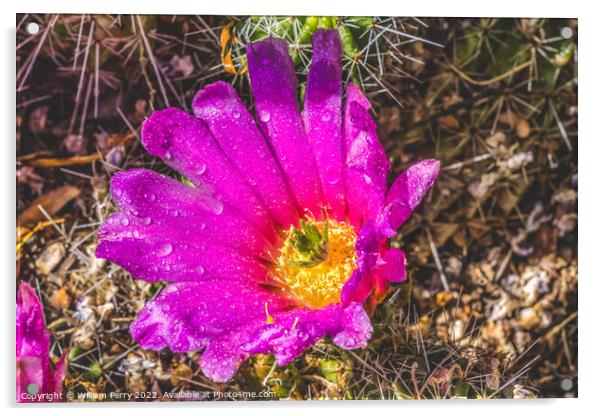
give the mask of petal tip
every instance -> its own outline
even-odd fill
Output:
[[[426,189],[424,190],[427,191],[432,186],[440,171],[440,164],[439,160],[435,159],[426,159],[412,165],[408,170],[412,170],[414,174],[422,178]]]
[[[349,82],[346,87],[346,99],[348,103],[354,102],[358,104],[366,110],[368,110],[371,108],[371,104],[369,100],[365,96],[361,89],[357,84],[353,82]]]
[[[220,80],[207,85],[197,92],[192,102],[192,109],[195,116],[201,119],[204,114],[205,107],[206,107],[212,104],[216,101],[222,102],[231,98],[236,94],[232,86],[226,82]]]
[[[434,176],[437,176],[440,171],[440,161],[436,159],[426,159],[421,162],[417,162],[419,163]]]
[[[144,121],[142,125],[141,134],[142,143],[145,149],[153,156],[163,158],[169,158],[169,149],[173,137],[173,133],[184,119],[190,116],[183,110],[171,107],[163,110],[154,111],[149,118]]]
[[[333,60],[339,62],[342,57],[342,41],[337,29],[317,29],[312,37],[313,60],[315,61],[325,59]]]

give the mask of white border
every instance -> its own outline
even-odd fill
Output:
[[[5,0],[2,4],[3,31],[1,77],[3,110],[0,114],[4,133],[0,140],[2,163],[0,194],[4,196],[2,206],[2,247],[0,251],[4,271],[1,275],[3,312],[2,327],[0,392],[4,406],[11,407],[9,413],[50,413],[54,409],[66,415],[106,414],[106,412],[142,412],[146,415],[163,414],[170,409],[190,412],[190,407],[196,408],[195,412],[227,414],[306,414],[310,412],[365,414],[375,407],[390,414],[434,412],[446,415],[481,413],[506,416],[510,413],[578,414],[602,405],[597,399],[601,398],[602,352],[600,345],[602,280],[598,272],[600,254],[596,251],[602,246],[600,228],[600,174],[596,168],[601,165],[602,97],[600,83],[602,65],[600,51],[602,15],[596,11],[594,2],[504,0],[499,2],[434,0],[409,2],[389,0],[352,1],[298,0],[294,1],[230,0],[217,1],[189,0],[147,1],[99,0],[94,3],[83,0],[21,1]],[[14,363],[14,283],[15,171],[14,165],[15,145],[15,66],[14,57],[15,35],[15,15],[20,12],[179,14],[221,14],[380,15],[520,17],[579,17],[579,82],[583,87],[579,92],[581,142],[579,148],[579,251],[580,257],[579,312],[579,399],[519,401],[469,402],[455,401],[390,403],[386,402],[308,403],[279,403],[190,404],[182,403],[121,406],[117,404],[39,407],[13,408],[14,380],[7,378]]]

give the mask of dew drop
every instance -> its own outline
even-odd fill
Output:
[[[151,223],[151,219],[150,217],[146,217],[142,219],[143,224],[148,225]]]
[[[134,230],[132,234],[135,238],[139,238],[140,236],[140,234],[138,230]]]
[[[162,257],[168,256],[173,250],[173,247],[171,243],[165,243],[159,247],[156,254]]]
[[[152,202],[153,201],[156,199],[156,195],[154,193],[150,192],[144,194],[145,199]]]
[[[208,207],[211,211],[217,215],[219,215],[223,212],[224,208],[224,206],[222,202],[218,200],[211,200]]]
[[[330,166],[326,168],[326,169],[324,178],[328,184],[334,185],[334,184],[338,183],[340,174],[339,176],[337,170],[337,169],[331,166]]]
[[[242,114],[238,111],[235,111],[233,114],[233,118],[235,119],[239,119],[241,115]]]
[[[332,118],[332,116],[330,112],[324,112],[322,116],[322,121],[327,122],[331,120]]]
[[[166,151],[164,154],[163,158],[167,161],[171,160],[172,156],[170,151]]]
[[[206,170],[206,165],[204,163],[200,163],[197,168],[196,170],[196,174],[198,175],[202,175]]]
[[[268,122],[270,120],[271,116],[269,112],[267,111],[262,111],[260,115],[260,120],[264,122]]]
[[[129,225],[129,219],[127,217],[123,217],[120,222],[122,226],[126,226]]]

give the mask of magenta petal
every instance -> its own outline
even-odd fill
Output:
[[[16,384],[17,402],[22,402],[35,401],[33,400],[27,400],[27,387],[32,384],[39,386],[41,386],[40,390],[46,390],[45,385],[46,381],[44,380],[48,377],[47,372],[49,371],[48,366],[44,360],[46,360],[38,356],[24,356],[16,358]]]
[[[299,309],[273,313],[274,323],[268,323],[259,320],[253,321],[235,329],[210,343],[201,358],[200,363],[204,373],[213,380],[224,382],[232,378],[241,362],[250,355],[261,353],[273,353],[280,366],[287,364],[320,339],[329,335],[333,337],[333,341],[342,348],[351,349],[365,347],[372,333],[372,327],[369,319],[361,304],[353,303],[346,307],[339,304],[333,304],[321,309]]]
[[[378,217],[379,226],[383,234],[388,237],[394,235],[403,222],[407,219],[429,190],[433,184],[440,170],[440,164],[437,160],[429,159],[414,164],[401,173],[386,194],[385,205]]]
[[[397,282],[395,283],[403,282],[406,278],[405,256],[404,252],[398,249],[387,249],[382,255],[378,267],[378,274],[383,281],[390,282]]]
[[[381,235],[374,220],[369,220],[360,231],[356,245],[357,267],[343,287],[341,294],[341,302],[346,305],[352,302],[364,302],[373,291],[380,293],[384,292],[390,282],[402,282],[406,279],[405,256],[402,250],[384,248],[386,241],[381,239]]]
[[[192,105],[195,115],[204,121],[230,161],[239,171],[249,187],[253,189],[266,207],[274,220],[282,227],[287,228],[292,224],[297,224],[299,215],[295,200],[291,195],[278,163],[274,159],[270,149],[251,115],[232,87],[227,83],[220,81],[207,86],[198,93],[194,99]]]
[[[333,338],[333,342],[340,347],[349,350],[351,349],[364,348],[371,337],[373,329],[368,315],[360,303],[353,303],[344,309],[343,308],[342,319],[346,323],[342,330],[335,334]]]
[[[357,85],[349,83],[346,90],[345,119],[344,123],[345,135],[346,162],[347,166],[346,177],[346,195],[348,207],[348,213],[351,223],[358,228],[369,218],[374,218],[382,206],[386,189],[386,180],[390,165],[378,137],[375,124],[369,112],[371,105]]]
[[[162,158],[164,162],[194,182],[199,188],[240,211],[249,220],[268,238],[273,238],[274,234],[269,215],[262,203],[247,185],[227,159],[223,152],[202,122],[184,111],[174,108],[170,108],[155,112],[144,122],[142,130],[142,141],[145,148],[150,154]]]
[[[270,282],[265,267],[260,260],[230,247],[219,245],[212,241],[198,236],[194,239],[186,240],[169,228],[161,225],[146,225],[145,220],[119,212],[111,215],[99,231],[100,242],[96,251],[97,257],[106,259],[121,266],[135,277],[147,281],[197,281],[218,278],[229,280],[249,280],[261,282]]]
[[[333,217],[343,221],[345,214],[343,139],[342,134],[342,87],[341,72],[342,46],[340,36],[336,30],[330,30],[318,29],[312,37],[313,56],[307,82],[307,87],[303,117],[309,143],[316,159],[320,179],[326,202],[330,209]]]
[[[322,204],[320,183],[313,154],[309,146],[297,105],[297,82],[291,57],[289,56],[287,43],[281,39],[272,38],[247,45],[247,56],[251,85],[260,126],[268,139],[285,174],[292,192],[301,208],[310,210],[317,218],[320,214]]]
[[[343,287],[341,294],[341,302],[346,305],[352,302],[364,302],[368,297],[374,288],[373,286],[371,270],[360,269],[356,269]]]
[[[133,338],[145,349],[159,350],[168,347],[175,352],[183,352],[199,349],[207,345],[209,341],[230,329],[241,325],[251,320],[265,319],[265,303],[269,304],[270,312],[276,312],[290,305],[285,300],[252,283],[217,280],[211,280],[204,282],[182,282],[169,285],[157,296],[146,304],[130,327]]]
[[[383,242],[377,228],[376,222],[370,218],[364,225],[359,232],[355,247],[357,258],[356,263],[357,267],[343,287],[341,293],[341,302],[346,305],[353,301],[358,302],[364,302],[373,289],[373,285],[372,278],[374,270],[379,260],[379,253]]]
[[[235,248],[247,254],[267,257],[270,244],[256,228],[237,211],[229,205],[221,202],[193,188],[171,178],[146,169],[131,169],[114,175],[111,180],[111,191],[116,204],[124,210],[119,219],[103,224],[100,231],[100,237],[115,240],[120,238],[164,233],[166,237],[179,241],[210,241],[215,244]]]
[[[30,400],[23,396],[27,394],[27,387],[31,384],[35,384],[39,387],[37,393],[50,395],[62,392],[62,385],[66,372],[65,355],[55,369],[51,363],[49,350],[50,346],[50,334],[45,327],[43,309],[35,290],[27,283],[21,282],[18,290],[16,309],[16,380],[17,384],[16,389],[17,396],[15,400],[19,402],[38,401]]]
[[[27,282],[21,282],[19,288],[17,301],[16,324],[16,344],[18,356],[32,356],[45,358],[49,357],[50,335],[45,327],[43,309],[36,292]]]
[[[200,367],[205,375],[215,382],[220,382],[224,383],[233,378],[242,362],[250,355],[241,349],[241,346],[248,340],[249,336],[259,328],[263,326],[265,321],[261,319],[256,319],[238,327],[213,340],[204,351],[199,360]]]

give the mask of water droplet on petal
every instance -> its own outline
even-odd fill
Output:
[[[153,201],[156,199],[156,195],[154,193],[150,192],[144,194],[145,199],[152,202]]]
[[[200,163],[197,168],[196,170],[196,174],[198,175],[202,175],[206,170],[206,165],[204,163]]]
[[[152,220],[151,219],[150,217],[146,217],[142,219],[143,224],[148,225],[150,224]]]
[[[233,118],[236,119],[240,118],[241,114],[239,111],[235,111],[233,114]]]
[[[129,225],[129,219],[127,217],[123,217],[120,222],[122,226],[126,226]]]
[[[164,154],[163,158],[167,161],[171,160],[172,156],[170,152],[171,151],[166,151]]]
[[[337,169],[331,166],[330,166],[326,168],[324,179],[326,180],[326,182],[332,185],[336,184],[339,180],[339,176]]]
[[[322,117],[322,121],[327,122],[331,120],[332,118],[332,116],[330,112],[327,111],[323,113]]]
[[[173,247],[171,243],[164,243],[159,247],[157,251],[157,255],[164,257],[168,255],[173,251]]]
[[[205,208],[217,215],[221,214],[224,210],[224,204],[220,201],[216,199],[212,198],[208,198],[204,200],[205,206]]]
[[[264,122],[268,122],[270,120],[271,116],[269,112],[267,111],[262,111],[260,114],[260,120]]]

